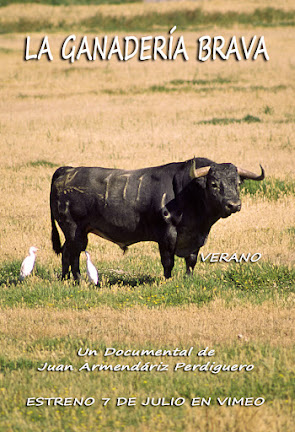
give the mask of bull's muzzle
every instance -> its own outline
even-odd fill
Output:
[[[241,200],[239,200],[235,202],[231,201],[227,202],[227,204],[225,206],[225,210],[228,216],[229,214],[235,213],[241,210]]]

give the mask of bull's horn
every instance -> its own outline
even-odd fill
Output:
[[[194,179],[195,178],[199,178],[207,175],[210,169],[210,166],[207,166],[196,169],[195,164],[195,160],[193,160],[193,161],[190,168],[190,174],[189,172],[190,178]]]
[[[250,179],[254,180],[259,181],[263,180],[265,177],[265,172],[262,166],[260,165],[261,170],[261,174],[259,175],[256,174],[244,169],[238,167],[237,169],[239,176],[243,179]]]

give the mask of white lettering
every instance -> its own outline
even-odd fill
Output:
[[[142,37],[141,40],[140,54],[139,59],[141,61],[143,61],[151,59],[151,55],[144,55],[144,52],[151,49],[151,46],[149,45],[145,46],[145,42],[152,40],[152,36],[145,36],[147,37]]]
[[[103,49],[101,46],[99,42],[98,37],[95,37],[93,45],[93,52],[92,57],[93,61],[96,60],[96,53],[97,51],[99,55],[102,60],[105,60],[106,58],[106,52],[107,36],[104,36],[103,39]]]
[[[262,256],[262,254],[258,253],[254,253],[256,254],[253,254],[250,260],[252,262],[257,262]],[[257,256],[257,258],[253,258],[256,256]]]
[[[113,54],[117,54],[119,60],[123,61],[123,56],[121,51],[118,39],[118,36],[115,36],[113,39],[110,50],[109,51],[107,59],[110,60]]]
[[[264,36],[261,36],[258,42],[255,53],[254,52],[253,60],[256,60],[258,55],[261,54],[263,54],[264,57],[268,62],[269,58],[265,44]]]
[[[241,59],[241,57],[238,48],[236,38],[237,37],[233,36],[230,42],[226,55],[226,59],[228,59],[231,54],[235,54],[236,56],[236,58],[239,62]]]
[[[48,36],[45,36],[42,41],[37,58],[39,61],[43,54],[47,54],[49,60],[51,61],[53,60],[53,56],[52,56],[48,39]]]
[[[225,54],[223,53],[222,49],[224,46],[225,41],[223,37],[221,36],[215,36],[213,39],[212,58],[214,61],[216,58],[216,54],[218,54],[219,55],[221,59],[225,60],[227,59]],[[218,45],[216,44],[219,43]]]
[[[241,38],[241,43],[244,54],[245,59],[248,60],[256,39],[256,34],[251,40],[250,45],[249,43],[248,51],[247,49],[244,36],[242,37]]]
[[[199,38],[199,51],[198,60],[203,62],[207,60],[210,56],[211,54],[211,50],[210,46],[211,38],[208,36],[203,36]],[[202,51],[205,51],[206,49],[207,53],[205,56],[202,56]],[[204,44],[206,45],[203,45],[204,41],[208,41]]]
[[[35,54],[29,55],[30,45],[30,36],[27,36],[25,42],[25,59],[26,61],[34,59],[37,59],[37,54]]]
[[[70,50],[69,54],[65,54],[65,51],[69,42],[70,41],[74,41],[76,40],[76,36],[74,35],[69,35],[65,40],[62,45],[61,54],[62,59],[66,60],[69,59],[72,64],[74,62],[75,50],[75,46],[72,46],[71,50]]]
[[[93,60],[92,59],[91,52],[90,54],[87,38],[87,36],[84,36],[81,41],[80,45],[76,58],[76,60],[79,60],[81,55],[84,54],[86,54],[89,61]]]
[[[124,59],[126,61],[127,61],[136,55],[136,54],[138,50],[139,43],[137,38],[133,36],[128,36],[124,38],[125,42]],[[129,51],[129,42],[132,41],[133,43],[133,51],[131,50],[130,54]]]

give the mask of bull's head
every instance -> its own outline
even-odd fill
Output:
[[[207,203],[219,213],[221,217],[225,218],[236,212],[240,211],[241,207],[241,201],[239,195],[239,186],[242,181],[246,179],[250,179],[258,181],[263,180],[265,176],[264,170],[260,164],[262,174],[258,175],[238,167],[230,163],[225,163],[219,164],[215,163],[209,166],[198,168],[195,167],[195,162],[194,158],[190,171],[190,177],[194,179],[206,177],[205,186],[206,187]]]

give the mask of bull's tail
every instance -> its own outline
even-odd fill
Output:
[[[51,237],[53,249],[56,254],[59,255],[62,251],[62,247],[61,245],[59,233],[56,226],[55,220],[52,209],[51,207],[51,217],[52,233]]]
[[[51,217],[52,233],[51,237],[53,249],[57,255],[61,253],[62,251],[62,247],[58,230],[56,225],[55,218],[53,212],[54,201],[57,197],[56,196],[56,192],[54,187],[54,183],[57,178],[64,172],[67,167],[62,167],[58,169],[57,169],[54,174],[52,178],[50,197],[50,205]]]

